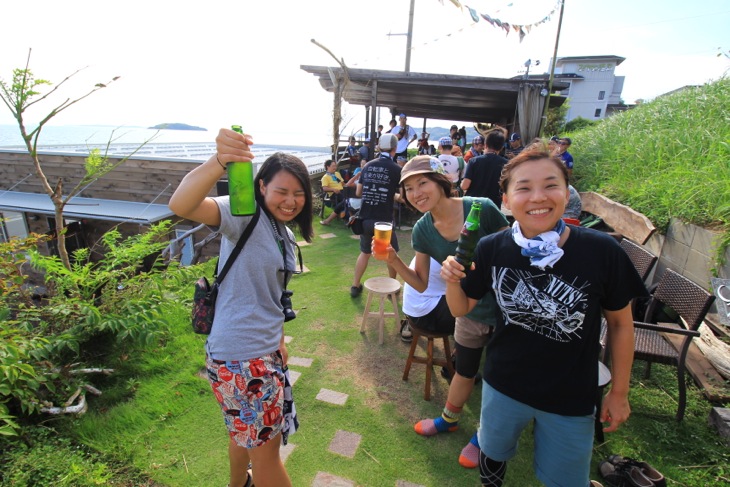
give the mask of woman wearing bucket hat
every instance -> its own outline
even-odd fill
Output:
[[[482,208],[479,233],[484,236],[507,228],[508,222],[504,216],[488,198],[451,197],[452,183],[445,173],[438,159],[427,156],[417,156],[409,161],[402,169],[400,181],[401,191],[408,206],[424,214],[415,225],[412,232],[412,245],[415,251],[415,268],[410,268],[391,247],[384,259],[412,287],[419,292],[424,292],[428,285],[431,257],[440,263],[455,253],[460,233],[473,201],[481,201]],[[492,296],[488,296],[468,315],[457,319],[454,335],[456,343],[456,374],[451,381],[446,405],[440,418],[420,420],[414,428],[417,433],[426,436],[457,430],[461,411],[473,388],[483,349],[487,341],[491,327],[496,324],[496,303]],[[459,463],[466,468],[477,468],[479,449],[475,434],[470,442],[461,452]],[[437,306],[446,306],[445,297]]]

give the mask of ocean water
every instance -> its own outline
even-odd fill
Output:
[[[38,139],[39,152],[87,154],[90,149],[98,148],[109,155],[126,156],[135,151],[135,157],[150,158],[185,159],[204,161],[215,152],[215,138],[218,131],[172,130],[159,130],[142,127],[124,127],[93,125],[67,125],[63,126],[45,126]],[[294,154],[302,159],[312,173],[323,169],[323,162],[331,156],[328,148],[263,144],[256,144],[251,148],[256,157],[255,162],[260,164],[271,154],[278,151]],[[13,125],[0,125],[0,150],[24,149],[25,146],[18,127]]]

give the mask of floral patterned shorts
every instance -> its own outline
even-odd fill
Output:
[[[215,360],[206,355],[206,364],[209,382],[221,408],[230,437],[240,446],[247,448],[254,448],[262,445],[279,434],[284,426],[284,388],[285,380],[281,355],[275,352],[256,359],[240,361],[227,361]]]

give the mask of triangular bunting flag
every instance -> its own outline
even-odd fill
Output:
[[[475,22],[479,22],[480,19],[475,9],[472,8],[467,6],[468,9],[472,19]]]

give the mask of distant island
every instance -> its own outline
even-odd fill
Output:
[[[208,130],[205,128],[193,126],[181,123],[162,123],[148,128],[153,129],[181,130],[206,131]]]

